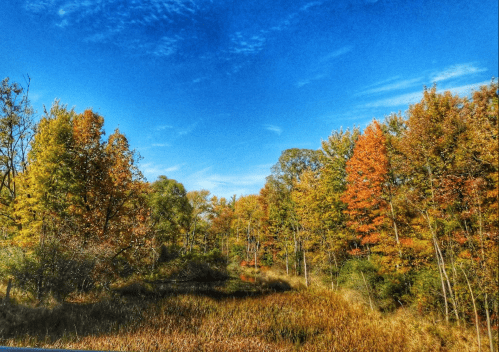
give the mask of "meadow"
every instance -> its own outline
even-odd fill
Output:
[[[464,327],[439,321],[436,317],[419,315],[412,309],[402,307],[391,313],[384,313],[371,309],[369,303],[359,292],[348,290],[333,291],[319,285],[304,289],[300,278],[295,277],[285,281],[274,271],[260,272],[248,270],[242,274],[231,276],[228,280],[206,283],[168,283],[139,281],[124,282],[108,291],[71,295],[64,304],[49,299],[39,306],[20,292],[13,291],[13,302],[0,306],[0,345],[9,346],[122,351],[487,351],[489,345],[484,331],[480,348],[472,326]]]

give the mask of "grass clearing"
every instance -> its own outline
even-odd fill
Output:
[[[373,311],[354,293],[347,291],[332,291],[321,288],[280,292],[269,287],[269,283],[283,281],[278,273],[254,273],[255,282],[246,282],[238,278],[211,285],[200,283],[175,290],[174,287],[162,288],[158,285],[133,283],[124,295],[123,287],[105,295],[92,294],[73,296],[67,303],[41,307],[25,304],[4,305],[0,307],[0,344],[5,346],[128,351],[375,351],[479,351],[474,330],[425,320],[404,308],[388,315]],[[482,351],[487,350],[488,343],[482,335]]]

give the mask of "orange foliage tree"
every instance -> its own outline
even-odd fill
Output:
[[[387,182],[388,172],[388,161],[385,136],[378,122],[374,120],[359,137],[355,145],[352,158],[347,163],[346,169],[347,175],[347,185],[346,190],[341,199],[347,206],[345,213],[349,215],[350,219],[348,223],[350,228],[354,230],[360,240],[360,244],[369,249],[369,245],[376,245],[380,243],[381,232],[387,221],[387,203],[384,197],[384,189]]]

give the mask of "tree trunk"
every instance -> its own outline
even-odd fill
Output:
[[[285,249],[286,265],[286,275],[289,276],[289,265],[288,252],[288,248],[286,243],[285,245]]]
[[[296,231],[297,230],[293,229],[294,243],[294,259],[295,275],[298,275],[298,252],[297,254],[298,249],[298,245],[296,237]]]
[[[442,273],[444,274],[449,291],[449,294],[451,298],[451,302],[452,302],[458,326],[460,325],[458,309],[456,300],[455,299],[450,281],[445,268],[445,264],[443,256],[437,241],[436,237],[434,237],[434,242],[439,255],[441,260]]]
[[[488,295],[489,294],[485,293],[485,309],[486,315],[487,327],[489,339],[490,352],[494,352],[494,343],[492,331],[491,326],[489,310],[488,301]]]
[[[436,252],[437,265],[439,272],[439,276],[440,278],[442,291],[444,299],[445,315],[446,322],[449,323],[449,311],[447,298],[444,280],[442,271],[440,263],[440,259],[436,248],[434,244],[435,254]]]
[[[478,346],[480,352],[481,350],[481,340],[479,328],[478,312],[477,312],[475,300],[472,288],[469,281],[467,276],[463,268],[461,266],[460,268],[464,275],[470,292],[474,310],[475,318],[476,334],[477,332]]]
[[[306,256],[306,252],[303,248],[303,258],[304,268],[304,272],[306,287],[310,286],[309,285],[309,280],[307,270]]]
[[[457,323],[459,326],[459,317],[456,300],[455,300],[449,278],[445,269],[445,264],[444,260],[443,255],[438,244],[437,235],[437,228],[434,229],[431,222],[430,217],[427,211],[425,211],[426,218],[428,222],[429,228],[432,233],[432,235],[436,251],[436,255],[440,257],[441,271],[445,277],[446,281],[449,291],[450,298],[453,305]],[[433,175],[429,161],[427,160],[427,167],[430,184],[430,188],[432,201],[432,207],[435,211],[435,195],[433,183],[434,183],[433,179]]]
[[[248,223],[247,232],[247,242],[246,255],[246,259],[248,263],[249,261],[250,245],[250,223]]]
[[[334,292],[334,279],[332,267],[331,253],[332,252],[328,251],[329,262],[330,266],[331,280],[331,288]]]
[[[368,285],[365,279],[365,277],[362,271],[361,270],[361,274],[367,291],[368,295],[369,302],[371,310],[374,310],[373,304],[371,299],[370,290]]]
[[[10,303],[10,293],[12,285],[12,280],[10,277],[9,279],[6,294],[4,301],[4,305],[6,305]]]

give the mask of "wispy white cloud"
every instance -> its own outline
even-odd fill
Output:
[[[79,1],[57,0],[26,0],[25,9],[33,13],[42,14],[53,18],[55,25],[62,28],[77,25],[82,29],[82,37],[88,42],[112,42],[123,47],[129,47],[137,51],[161,57],[167,57],[176,53],[178,49],[178,43],[182,38],[175,36],[165,36],[158,38],[152,36],[148,38],[149,43],[142,40],[135,40],[128,35],[132,33],[140,33],[142,27],[159,26],[165,26],[171,24],[173,20],[180,17],[184,22],[186,17],[191,15],[197,11],[199,1],[189,0],[169,0],[127,1],[125,7],[121,0],[89,0]]]
[[[279,135],[281,135],[282,131],[281,127],[274,125],[268,124],[264,124],[266,125],[263,125],[265,129],[273,132]]]
[[[336,50],[321,58],[320,61],[323,62],[328,61],[334,59],[338,57],[346,54],[353,50],[353,46],[351,45],[346,45],[348,46],[344,46]]]
[[[253,194],[265,184],[265,180],[269,170],[263,170],[259,169],[253,172],[250,172],[243,175],[227,175],[215,173],[212,172],[213,167],[207,167],[188,176],[185,183],[189,189],[208,189],[213,194],[222,197],[230,198],[234,194],[238,196],[242,195]]]
[[[38,1],[29,1],[25,3],[25,9],[31,12],[38,13],[45,12],[47,11],[54,6],[54,1],[52,0],[40,0]]]
[[[313,1],[306,4],[299,9],[302,11],[306,11],[310,8],[315,6],[319,6],[322,5],[323,2],[321,1]]]
[[[398,75],[396,76],[390,77],[374,83],[370,84],[365,87],[365,89],[369,89],[373,87],[376,87],[387,84],[387,83],[402,79],[400,78],[402,77]]]
[[[151,145],[154,147],[168,147],[171,145],[167,143],[155,143]]]
[[[262,50],[267,39],[261,35],[256,35],[246,36],[239,32],[235,32],[231,37],[231,42],[234,44],[230,50],[231,53],[238,54],[242,54],[246,55],[255,54]]]
[[[423,79],[423,77],[419,77],[419,78],[408,79],[399,81],[393,83],[387,84],[380,86],[374,88],[368,89],[357,94],[356,95],[372,94],[377,93],[386,92],[396,90],[404,89],[408,88],[413,87],[419,83],[421,83]]]
[[[307,79],[303,79],[299,81],[294,85],[299,88],[300,88],[313,82],[314,81],[322,79],[326,77],[326,74],[322,73],[320,74],[318,74],[312,77]]]
[[[311,1],[293,12],[278,20],[272,25],[266,28],[261,28],[256,32],[243,33],[239,31],[230,36],[232,47],[230,48],[229,53],[234,54],[238,54],[246,56],[257,54],[263,50],[270,36],[275,33],[284,31],[297,24],[300,20],[300,14],[308,11],[312,8],[322,5],[324,1]],[[237,68],[233,69],[231,73],[235,73],[240,70],[241,66],[239,63]]]
[[[179,171],[182,167],[182,164],[175,165],[171,166],[160,165],[151,163],[140,164],[140,168],[148,181],[152,182],[157,179],[158,176],[163,175],[167,176],[172,173]]]
[[[466,63],[464,64],[459,64],[451,66],[447,68],[442,71],[434,73],[431,79],[433,83],[459,77],[473,74],[483,72],[487,70],[486,68],[482,68],[476,67],[471,63]]]
[[[159,131],[167,129],[171,129],[174,127],[170,125],[161,125],[159,126],[158,126],[154,129],[157,131]]]
[[[422,99],[423,95],[423,91],[417,91],[419,92],[414,92],[395,96],[390,98],[377,100],[366,104],[363,106],[369,108],[388,107],[406,106],[416,103]],[[486,85],[490,84],[490,81],[484,81],[467,85],[457,86],[437,87],[438,91],[450,91],[453,95],[466,96],[471,94],[473,90],[478,90],[480,86]]]
[[[183,136],[191,133],[197,126],[199,122],[200,121],[197,121],[183,128],[178,131],[178,135]]]
[[[472,90],[477,89],[479,86],[489,84],[488,81],[463,85],[456,84],[463,81],[461,79],[455,80],[464,76],[471,76],[478,73],[486,71],[486,69],[478,67],[471,63],[466,63],[462,64],[455,64],[439,71],[427,72],[418,77],[412,78],[402,79],[399,75],[368,86],[362,91],[356,94],[356,96],[377,94],[384,94],[386,98],[380,99],[376,99],[361,106],[364,108],[397,107],[407,106],[420,101],[423,95],[423,84],[429,86],[433,83],[445,81],[451,84],[443,85],[441,83],[437,85],[438,91],[451,91],[452,94],[456,94],[462,96],[469,95]],[[409,89],[413,90],[402,94],[386,96],[392,93],[394,93],[398,90],[407,90]],[[414,91],[417,87],[420,90]]]
[[[64,19],[63,20],[56,24],[56,26],[57,26],[61,28],[67,27],[69,24],[68,20]]]
[[[472,84],[465,85],[459,86],[443,87],[438,91],[450,91],[452,94],[462,96],[466,96],[470,95],[474,91],[478,91],[481,86],[488,85],[492,82],[490,80],[488,81],[484,81]]]
[[[352,51],[354,47],[351,45],[348,45],[341,47],[318,59],[318,60],[315,64],[314,68],[310,76],[299,80],[294,84],[298,88],[305,86],[315,81],[323,79],[329,76],[332,70],[331,67],[334,63],[335,59]]]
[[[174,172],[180,170],[181,166],[180,163],[179,165],[175,165],[171,167],[165,169],[164,171],[170,173],[170,172]]]
[[[122,28],[118,27],[116,27],[104,31],[100,31],[93,34],[87,35],[84,39],[85,42],[95,43],[99,43],[106,42],[110,40],[121,32]]]
[[[209,77],[205,76],[201,77],[199,77],[192,80],[192,83],[197,84],[204,81],[209,79]]]
[[[382,99],[371,102],[364,105],[365,107],[370,108],[386,107],[407,106],[413,104],[420,100],[423,95],[421,91],[410,93],[395,96],[390,98]]]
[[[155,44],[154,44],[152,49],[147,51],[150,54],[160,57],[166,57],[172,55],[176,53],[178,49],[178,43],[181,38],[177,36],[178,37],[172,37],[164,36]]]

